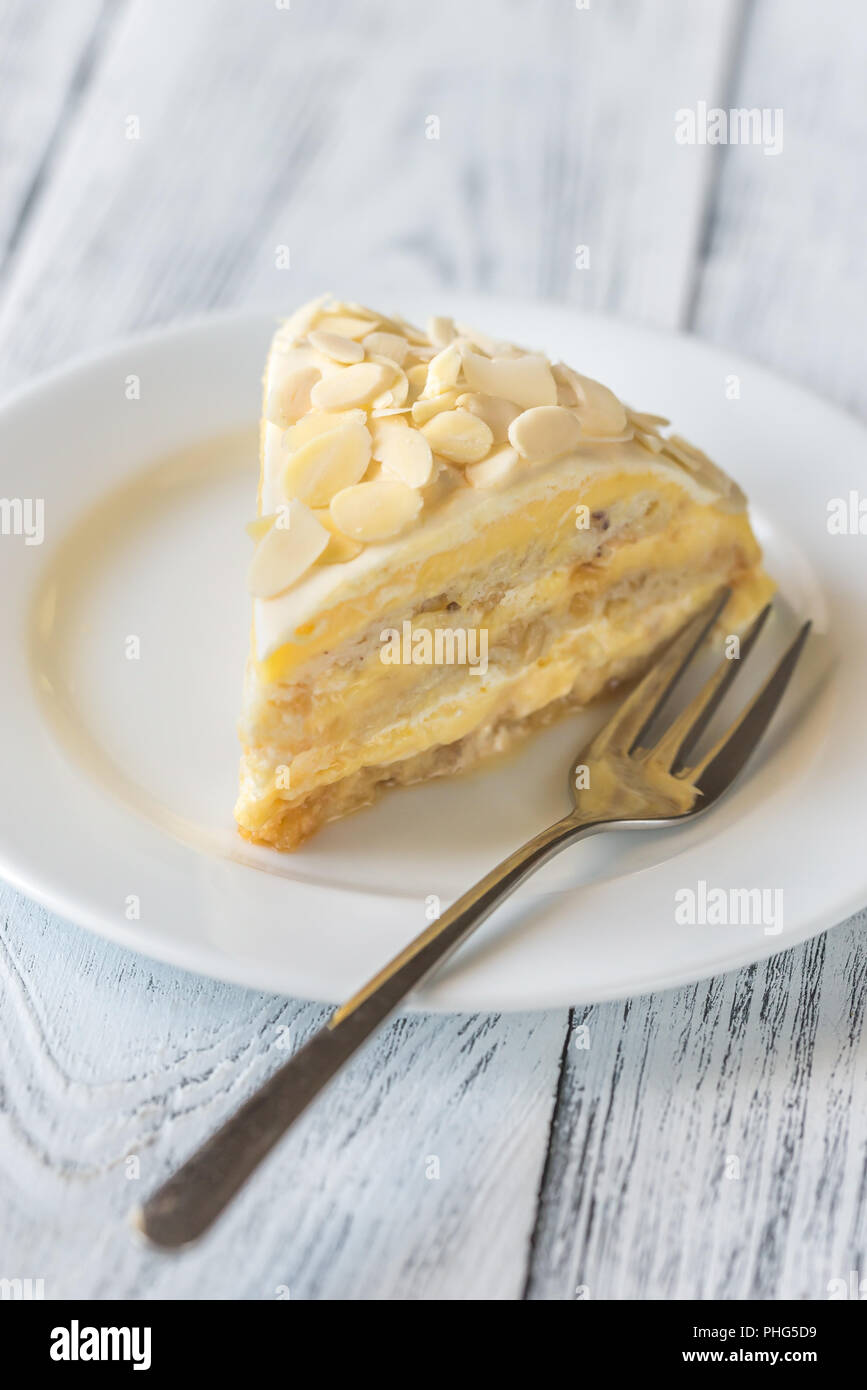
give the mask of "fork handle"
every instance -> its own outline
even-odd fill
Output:
[[[415,988],[445,961],[519,884],[567,845],[592,832],[599,825],[572,813],[528,841],[465,893],[330,1017],[329,1021],[212,1135],[132,1216],[136,1229],[157,1247],[176,1248],[195,1240],[207,1229],[291,1125],[350,1058]]]

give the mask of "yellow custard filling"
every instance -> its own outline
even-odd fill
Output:
[[[456,579],[489,569],[499,556],[521,554],[530,545],[543,545],[548,570],[555,570],[567,558],[576,538],[578,508],[582,508],[591,514],[647,492],[658,502],[669,502],[673,512],[688,512],[689,528],[676,535],[667,532],[655,554],[673,568],[727,531],[738,539],[751,556],[759,553],[744,514],[723,513],[713,506],[698,506],[674,483],[661,483],[659,475],[649,472],[597,477],[575,489],[563,489],[548,499],[540,499],[523,510],[492,521],[472,540],[455,549],[442,551],[417,564],[376,575],[378,582],[368,593],[333,605],[301,628],[302,641],[286,642],[261,663],[254,660],[261,681],[273,685],[290,679],[293,671],[316,655],[334,649],[370,624],[371,615],[387,612],[396,592],[409,611],[419,597],[445,592],[460,600]],[[614,554],[607,564],[610,577],[639,560],[639,552],[623,550]],[[656,563],[647,549],[645,563]],[[255,631],[251,647],[255,654]]]

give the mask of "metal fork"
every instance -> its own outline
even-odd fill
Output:
[[[761,739],[784,693],[809,632],[807,622],[763,686],[716,744],[691,767],[686,762],[760,633],[771,607],[764,608],[740,642],[740,659],[725,659],[701,690],[649,749],[643,740],[730,596],[724,589],[682,631],[573,764],[569,780],[574,809],[508,857],[467,892],[334,1013],[326,1024],[289,1060],[131,1216],[135,1229],[156,1246],[176,1249],[202,1235],[284,1133],[344,1065],[411,992],[430,976],[527,877],[569,844],[601,830],[671,826],[708,809],[727,790]]]

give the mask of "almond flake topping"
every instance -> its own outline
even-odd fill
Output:
[[[319,380],[310,393],[311,404],[320,410],[339,410],[366,404],[389,387],[394,378],[394,366],[391,371],[381,363],[362,362],[345,368]]]
[[[371,455],[371,438],[365,424],[352,422],[315,437],[291,454],[283,474],[283,488],[287,497],[300,499],[313,507],[327,506],[336,492],[359,481],[366,471]]]
[[[409,344],[406,338],[394,333],[383,331],[374,331],[364,337],[361,345],[372,358],[387,358],[401,367],[409,349]]]
[[[411,412],[413,421],[416,426],[421,427],[436,415],[454,408],[457,403],[459,392],[456,388],[452,388],[429,398],[422,396],[413,403]]]
[[[314,385],[320,380],[321,372],[316,366],[303,366],[282,375],[275,373],[273,383],[269,385],[265,408],[265,417],[270,422],[284,428],[295,422],[309,411],[311,404],[311,392]]]
[[[330,331],[314,331],[309,334],[309,339],[311,346],[337,363],[346,365],[361,362],[364,358],[364,348],[350,337]]]
[[[495,443],[503,443],[507,440],[509,427],[521,412],[519,408],[505,398],[476,393],[466,393],[458,397],[457,404],[484,420],[491,430]]]
[[[318,557],[316,563],[322,565],[326,565],[344,563],[357,557],[363,550],[362,544],[344,535],[337,527],[331,514],[329,507],[313,509],[317,521],[329,532],[329,539],[326,547]]]
[[[461,352],[454,344],[450,344],[442,350],[428,363],[426,382],[423,395],[427,397],[438,395],[454,386],[458,380],[462,364]]]
[[[384,315],[357,303],[337,302],[327,296],[300,307],[275,335],[266,378],[263,441],[263,498],[268,512],[247,527],[258,543],[251,570],[251,589],[259,599],[280,595],[313,565],[349,563],[368,544],[400,534],[424,508],[436,509],[461,490],[503,487],[532,469],[577,451],[618,462],[614,445],[633,442],[666,466],[687,471],[732,510],[745,505],[741,491],[703,454],[676,435],[663,436],[666,418],[629,409],[607,387],[564,364],[441,315],[429,320],[426,333],[397,314]]]
[[[304,574],[328,546],[329,534],[303,502],[294,498],[258,543],[248,573],[248,589],[253,597],[261,599],[274,598],[288,589]]]
[[[519,415],[509,427],[508,436],[513,447],[526,459],[543,459],[554,458],[575,448],[581,437],[581,425],[573,412],[560,405],[532,407]]]
[[[444,348],[458,335],[454,322],[451,318],[443,316],[433,316],[428,321],[427,330],[429,341],[438,348]]]
[[[319,325],[324,330],[356,340],[361,339],[375,329],[378,325],[379,319],[337,313],[323,315]]]
[[[311,439],[335,429],[340,425],[352,422],[365,423],[366,419],[365,411],[358,409],[331,413],[327,412],[311,413],[305,416],[283,434],[283,446],[285,450],[292,451],[298,450]]]
[[[331,515],[340,532],[357,541],[374,542],[388,539],[398,534],[415,519],[422,506],[421,493],[402,482],[381,479],[352,485],[338,493],[331,501]]]
[[[594,379],[583,376],[564,364],[558,362],[553,369],[555,378],[571,390],[575,398],[575,409],[585,435],[603,438],[607,436],[623,435],[628,423],[625,408],[612,391]]]
[[[373,458],[382,463],[386,472],[411,487],[424,487],[431,479],[433,468],[433,458],[430,445],[424,435],[404,424],[385,420],[376,430],[373,447]]]
[[[443,412],[435,416],[423,426],[422,432],[433,450],[448,460],[460,464],[479,462],[490,450],[493,443],[493,434],[484,421],[467,411],[455,409]]]
[[[516,449],[507,444],[493,449],[482,461],[468,466],[465,470],[465,478],[473,487],[482,489],[492,487],[502,483],[512,475],[520,464],[520,457]]]
[[[491,359],[469,350],[463,352],[463,371],[470,390],[503,398],[523,408],[539,405],[555,405],[557,401],[557,387],[547,359],[540,355],[532,354],[514,358],[499,357]]]
[[[372,404],[374,409],[380,409],[401,407],[406,403],[409,393],[409,382],[404,370],[391,359],[383,357],[373,358],[374,363],[379,364],[388,375],[390,382],[389,388],[375,398]]]

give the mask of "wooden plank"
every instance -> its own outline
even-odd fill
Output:
[[[867,28],[861,11],[844,0],[827,0],[819,12],[810,0],[758,0],[753,9],[743,66],[730,94],[732,107],[783,109],[783,149],[774,157],[753,146],[719,146],[714,152],[720,167],[714,217],[691,323],[698,333],[777,367],[815,390],[863,413],[867,411],[867,381],[864,370],[863,326],[867,318],[867,212],[863,160],[867,131],[867,109],[862,95],[867,66]]]
[[[532,1299],[824,1299],[829,1281],[865,1266],[865,1154],[867,1117],[858,1099],[867,1083],[867,1048],[863,1032],[867,979],[862,918],[759,966],[675,992],[578,1012],[575,1026],[588,1028],[590,1048],[567,1048],[527,1293]]]
[[[585,9],[545,0],[508,7],[496,0],[409,7],[373,0],[362,9],[344,0],[312,5],[239,7],[234,0],[133,0],[112,35],[99,73],[70,132],[0,311],[0,381],[8,384],[118,333],[196,311],[254,300],[277,311],[329,286],[351,296],[383,289],[397,302],[404,291],[455,285],[533,295],[543,293],[661,323],[677,323],[688,288],[711,151],[685,161],[673,138],[674,107],[722,86],[735,0],[707,8],[683,1]],[[276,268],[276,247],[290,247],[290,269]],[[589,246],[589,269],[575,268],[577,245]],[[426,139],[429,115],[440,121],[439,140]]]
[[[0,1010],[4,1102],[0,1123],[0,1167],[3,1214],[0,1265],[7,1277],[44,1278],[47,1297],[275,1298],[285,1284],[293,1297],[408,1298],[459,1296],[517,1298],[534,1209],[533,1196],[544,1156],[565,1016],[555,1012],[531,1016],[417,1017],[395,1021],[299,1126],[208,1241],[181,1260],[146,1254],[129,1238],[125,1212],[202,1140],[326,1015],[321,1008],[213,983],[125,953],[50,918],[42,910],[0,886]]]
[[[38,5],[29,0],[5,0],[0,7],[0,89],[3,95],[3,118],[0,133],[0,273],[8,257],[14,253],[52,173],[54,162],[66,138],[70,118],[99,54],[108,20],[102,0],[81,0],[73,6],[61,0],[45,0]]]

